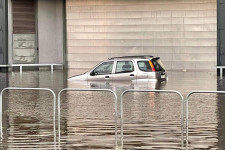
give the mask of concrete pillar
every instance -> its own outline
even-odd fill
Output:
[[[38,0],[38,35],[39,59],[39,63],[57,63],[62,64],[63,62],[64,48],[64,35],[63,31],[64,27],[63,25],[64,21],[63,18],[64,13],[63,11],[64,1],[62,0],[47,0],[49,1],[43,0]]]
[[[218,9],[217,10],[217,23],[218,21],[217,28],[218,28],[217,33],[218,38],[217,41],[217,65],[220,66],[225,66],[225,41],[224,43],[225,39],[225,0],[217,0]]]
[[[7,35],[8,31],[7,24],[8,20],[7,22],[8,15],[6,14],[8,14],[7,9],[7,5],[8,1],[6,0],[0,0],[0,64],[7,64],[8,62],[8,58],[7,60],[8,56],[7,57],[8,53],[8,49],[7,42],[8,37]],[[4,71],[4,72],[8,70],[5,68],[0,68],[0,71]]]
[[[225,0],[217,0],[217,65],[220,66],[225,66],[225,26]],[[224,141],[225,137],[225,133],[223,131],[225,124],[225,117],[224,119],[225,110],[223,106],[225,105],[224,96],[223,94],[219,94],[218,97],[217,105],[218,107],[218,120],[220,120],[217,131],[218,131],[218,149],[221,149],[225,147],[225,143]],[[218,79],[217,82],[218,90],[225,90],[224,87],[225,87],[223,82],[221,81],[223,80]],[[221,75],[221,71],[220,69],[220,73]]]

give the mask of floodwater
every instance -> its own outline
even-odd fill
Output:
[[[194,90],[207,90],[218,91],[225,90],[225,79],[221,79],[217,77],[215,72],[180,72],[172,71],[168,72],[169,80],[166,82],[157,82],[153,81],[140,83],[122,82],[107,83],[101,82],[82,82],[70,83],[66,78],[84,71],[70,70],[67,71],[55,70],[52,75],[50,71],[24,71],[22,75],[18,72],[7,73],[0,73],[0,90],[6,87],[47,88],[51,89],[57,94],[61,89],[66,88],[109,89],[115,91],[118,97],[118,118],[115,122],[115,100],[113,94],[109,92],[64,91],[61,95],[61,111],[60,120],[58,120],[57,108],[54,116],[54,103],[52,94],[48,91],[16,90],[8,90],[3,93],[3,111],[2,134],[0,140],[0,149],[66,149],[70,150],[101,149],[125,149],[129,150],[136,149],[182,149],[181,116],[181,101],[179,96],[174,93],[146,93],[130,92],[125,94],[123,100],[123,137],[121,137],[120,114],[120,96],[123,91],[127,89],[178,90],[184,97],[190,92]],[[189,104],[189,122],[188,149],[225,149],[225,97],[221,94],[194,94],[190,97]],[[58,135],[58,130],[60,124],[60,135]],[[117,133],[115,129],[117,123]]]

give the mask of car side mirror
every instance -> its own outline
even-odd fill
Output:
[[[91,77],[92,76],[98,75],[98,73],[93,71],[93,72],[90,73]]]
[[[92,76],[94,76],[94,71],[93,71],[89,74]]]

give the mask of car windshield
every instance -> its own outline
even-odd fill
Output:
[[[152,62],[154,66],[156,71],[165,71],[164,67],[161,61],[159,60],[161,59],[153,59]]]
[[[112,72],[113,65],[113,61],[109,61],[111,62],[105,62],[100,65],[92,71],[91,75],[100,75],[111,74]]]

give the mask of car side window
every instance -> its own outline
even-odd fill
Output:
[[[152,72],[152,70],[150,66],[149,61],[138,61],[137,63],[140,70],[146,72]]]
[[[163,66],[163,65],[159,59],[155,60],[152,61],[154,66],[157,72],[158,71],[165,71],[164,67]]]
[[[116,70],[115,73],[124,73],[133,72],[134,70],[134,66],[132,61],[118,61],[116,66]]]
[[[113,63],[115,62],[111,61],[109,62],[105,62],[100,65],[92,71],[90,75],[94,76],[97,75],[101,75],[112,74]]]

